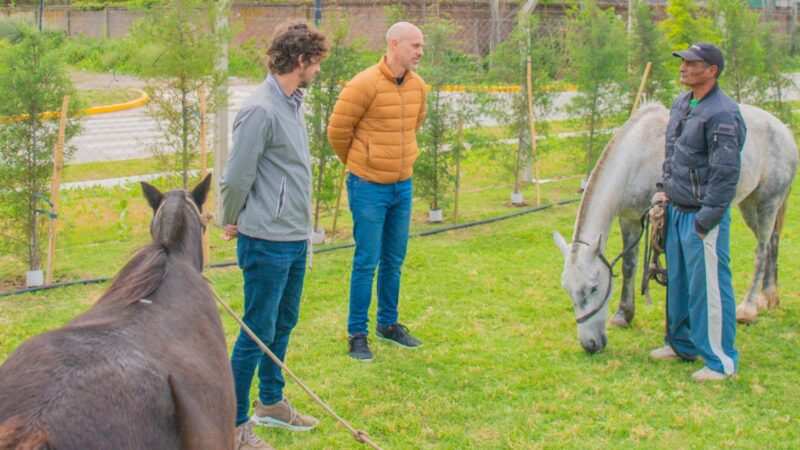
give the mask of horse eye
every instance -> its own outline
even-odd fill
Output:
[[[593,285],[595,286],[592,286],[590,291],[590,295],[596,294],[598,290],[598,286],[597,285]]]

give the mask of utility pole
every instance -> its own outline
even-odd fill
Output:
[[[221,44],[221,52],[215,65],[215,69],[224,73],[224,80],[217,89],[215,96],[219,101],[215,112],[214,121],[214,192],[216,201],[215,216],[214,221],[222,227],[223,214],[220,185],[228,155],[228,136],[229,132],[228,113],[228,48],[227,33],[229,28],[228,19],[230,8],[231,0],[222,0],[219,5],[218,15],[215,25],[215,31],[218,36],[225,36],[225,40]]]
[[[43,23],[44,5],[45,1],[44,0],[40,0],[39,3],[38,11],[37,24],[38,30],[40,33],[43,29]]]
[[[322,0],[315,0],[314,3],[314,22],[316,27],[319,27],[322,19]]]

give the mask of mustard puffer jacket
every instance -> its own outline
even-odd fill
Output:
[[[347,167],[349,171],[362,178],[376,183],[387,184],[405,180],[412,176],[414,163],[419,153],[416,134],[426,115],[426,85],[422,78],[409,70],[399,86],[384,57],[379,63],[361,72],[346,84],[337,101],[328,123],[327,133],[329,141],[339,158]]]

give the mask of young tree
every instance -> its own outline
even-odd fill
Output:
[[[39,32],[21,25],[14,34],[16,41],[11,45],[0,45],[0,117],[0,200],[0,247],[12,254],[23,255],[30,270],[40,270],[42,242],[40,234],[49,210],[47,195],[53,166],[53,148],[58,135],[58,114],[43,114],[50,111],[60,111],[64,95],[75,95],[59,48],[63,39],[60,35]],[[77,104],[73,101],[65,136],[67,140],[78,133]],[[73,149],[66,147],[65,158],[69,157]]]
[[[794,125],[794,117],[791,104],[787,100],[787,92],[793,85],[792,81],[787,74],[792,70],[792,62],[790,54],[791,36],[780,31],[778,26],[773,22],[765,22],[760,25],[759,33],[762,52],[762,63],[765,70],[761,71],[758,82],[760,88],[758,95],[759,99],[758,103],[766,109],[772,112],[786,124]]]
[[[427,97],[427,118],[419,135],[420,155],[415,165],[415,189],[418,195],[428,200],[431,211],[441,210],[446,199],[446,187],[454,180],[451,168],[453,152],[447,151],[447,143],[451,141],[455,125],[453,104],[443,91],[444,85],[453,80],[454,74],[451,55],[456,51],[454,47],[455,39],[458,29],[451,20],[436,17],[429,20],[423,28],[426,42],[426,52],[424,64],[420,71],[422,76],[431,87]]]
[[[330,52],[322,64],[320,74],[308,91],[307,103],[310,107],[306,121],[310,138],[310,149],[314,159],[314,231],[320,231],[319,223],[322,206],[328,207],[338,196],[338,179],[342,172],[337,169],[337,159],[328,141],[326,134],[326,126],[333,108],[345,81],[351,78],[364,66],[375,61],[364,62],[363,42],[359,41],[351,42],[350,32],[351,26],[349,22],[344,16],[328,15],[322,29],[326,34],[330,42]]]
[[[505,41],[498,45],[494,53],[490,55],[491,63],[489,77],[492,81],[520,86],[519,90],[506,96],[493,104],[493,114],[499,122],[509,127],[513,135],[517,137],[517,146],[514,153],[502,152],[501,155],[511,156],[502,159],[506,168],[514,177],[514,192],[518,193],[525,171],[534,163],[531,151],[527,93],[527,62],[530,57],[532,72],[531,77],[533,102],[535,110],[548,112],[552,103],[552,90],[546,87],[555,80],[560,68],[561,43],[554,34],[554,30],[543,27],[537,16],[530,14],[521,14],[517,19],[516,25]],[[547,130],[539,129],[539,133]]]
[[[672,0],[667,3],[666,11],[667,17],[660,25],[666,36],[668,43],[673,51],[684,50],[690,45],[697,42],[705,42],[714,43],[719,41],[719,36],[712,20],[695,0]]]
[[[714,0],[712,6],[716,14],[721,39],[720,44],[725,56],[725,68],[721,77],[721,82],[733,95],[737,102],[754,99],[754,95],[758,89],[757,83],[759,76],[764,70],[761,43],[759,37],[759,15],[752,11],[745,0]]]
[[[153,148],[153,152],[163,163],[166,169],[181,175],[183,188],[188,188],[190,166],[197,153],[200,127],[199,99],[197,94],[201,87],[204,92],[215,92],[227,75],[214,67],[222,40],[228,37],[212,33],[218,12],[213,0],[167,0],[160,7],[150,10],[145,19],[138,22],[132,31],[132,39],[139,44],[141,50],[139,57],[143,62],[143,75],[149,78],[145,90],[152,99],[147,110],[158,123],[164,139],[163,147]],[[213,111],[218,100],[212,97],[208,111]]]
[[[588,128],[585,150],[586,174],[590,173],[599,152],[597,140],[598,129],[602,122],[603,118],[619,110],[621,106],[627,104],[625,97],[628,93],[620,91],[626,86],[620,85],[619,80],[624,80],[628,77],[626,65],[628,48],[625,25],[614,13],[612,8],[605,11],[599,8],[595,0],[583,0],[580,5],[569,12],[568,19],[567,45],[569,76],[576,85],[579,94],[572,102],[572,109],[586,120]]]
[[[649,79],[644,91],[647,98],[658,100],[667,105],[671,104],[676,92],[676,86],[674,82],[676,75],[671,63],[671,53],[664,34],[658,27],[655,22],[653,11],[648,1],[643,0],[636,0],[633,5],[633,24],[631,38],[631,55],[632,77],[631,86],[637,86],[643,70],[649,61],[652,65]]]

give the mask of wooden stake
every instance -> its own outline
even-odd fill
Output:
[[[343,187],[345,179],[347,175],[347,170],[346,166],[343,166],[340,176],[338,188],[337,193],[337,199],[334,210],[334,214],[331,235],[331,239],[335,239],[336,235],[337,225],[341,201]]]
[[[55,256],[57,233],[57,222],[60,211],[59,205],[60,201],[59,193],[61,178],[61,174],[64,164],[64,159],[63,155],[64,151],[66,125],[68,113],[69,96],[64,96],[60,116],[58,137],[54,149],[54,162],[51,186],[50,199],[52,203],[52,209],[56,217],[51,217],[49,221],[48,234],[48,252],[47,256],[45,284],[49,285],[53,283],[56,254]]]
[[[207,132],[207,108],[205,90],[201,85],[198,91],[200,114],[200,134],[199,138],[200,156],[200,175],[202,181],[208,173],[208,163],[207,159],[208,152],[206,136]],[[210,258],[210,247],[208,233],[208,227],[204,230],[202,242],[203,248],[203,261],[204,267],[208,265]],[[206,211],[212,211],[212,202],[208,202],[208,206],[206,206]]]
[[[527,88],[528,114],[530,132],[531,157],[533,160],[534,174],[536,186],[536,206],[540,205],[541,201],[540,184],[538,166],[538,162],[536,158],[537,141],[536,137],[535,120],[533,106],[532,79],[532,64],[530,56],[527,59]]]
[[[648,62],[645,68],[637,94],[631,111],[632,116],[636,111],[638,109],[641,98],[643,92],[652,67],[652,63]]]
[[[463,118],[459,117],[457,127],[457,138],[456,147],[457,145],[456,162],[455,189],[454,198],[454,203],[453,222],[457,224],[458,223],[459,207],[459,199],[461,175],[461,167],[460,163],[462,157],[461,152],[464,148],[463,143]]]

